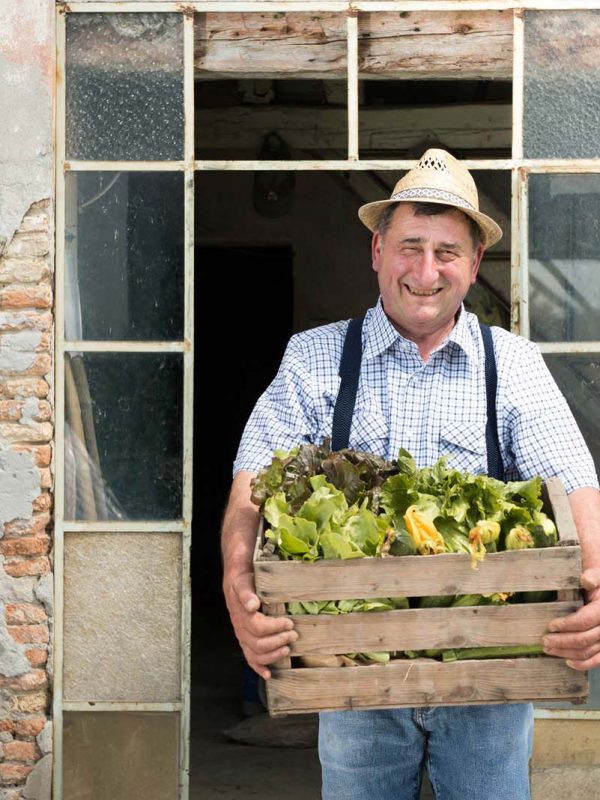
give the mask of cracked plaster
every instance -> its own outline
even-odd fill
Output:
[[[20,0],[19,3],[0,3],[0,84],[5,88],[0,94],[0,118],[5,122],[0,128],[0,255],[18,227],[26,211],[38,199],[53,196],[52,171],[53,167],[52,116],[55,67],[54,44],[54,4],[45,0]]]
[[[16,519],[29,519],[32,515],[32,506],[33,502],[40,492],[40,475],[32,454],[26,451],[15,452],[3,446],[0,439],[0,473],[2,477],[0,484],[0,539],[3,534],[3,524]],[[0,597],[5,597],[1,593]]]
[[[4,604],[0,602],[0,675],[7,677],[14,677],[26,673],[30,671],[30,665],[23,648],[12,637],[8,631],[5,619],[5,609]]]

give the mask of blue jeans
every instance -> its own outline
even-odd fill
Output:
[[[530,800],[528,768],[533,736],[533,707],[529,704],[497,705],[426,707],[372,711],[324,712],[320,714],[319,753],[322,768],[323,800],[418,800],[424,767],[427,771],[436,800]]]

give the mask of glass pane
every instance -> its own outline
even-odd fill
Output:
[[[600,354],[564,355],[545,355],[546,363],[570,405],[586,442],[594,458],[596,470],[600,474]]]
[[[600,78],[600,63],[598,59],[598,41],[600,34],[600,10],[578,10],[574,11],[545,11],[525,13],[524,135],[524,155],[529,158],[598,158],[598,143],[600,136],[600,95],[597,89]]]
[[[174,713],[100,712],[64,712],[64,725],[63,776],[63,800],[131,800],[138,797],[147,800],[174,800],[178,797],[179,715]]]
[[[529,262],[530,282],[529,301],[531,338],[538,341],[594,341],[600,339],[600,283],[598,279],[600,267],[600,175],[538,175],[529,177]]]
[[[182,14],[158,13],[67,14],[66,122],[66,151],[68,159],[123,160],[154,160],[181,159],[183,155],[183,61]]]
[[[347,158],[347,53],[345,16],[338,13],[264,13],[243,14],[201,13],[196,15],[195,65],[196,69],[196,158],[203,159],[273,160],[339,158]],[[292,200],[293,176],[280,173],[264,173],[252,197],[259,214],[265,209],[276,216],[289,208]]]
[[[64,575],[64,698],[68,701],[176,702],[180,696],[181,570],[181,539],[178,533],[112,533],[68,533],[65,542]]]
[[[182,483],[182,448],[183,360],[181,354],[131,353],[86,353],[67,356],[65,360],[65,518],[93,520],[110,519],[168,519],[181,517]]]
[[[65,336],[67,340],[174,340],[183,338],[183,287],[184,281],[183,256],[183,173],[99,172],[67,173],[66,200],[66,293]]]

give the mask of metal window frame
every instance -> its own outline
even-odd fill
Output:
[[[472,170],[498,170],[511,172],[512,211],[511,262],[511,324],[513,331],[529,336],[527,243],[528,233],[527,203],[528,175],[535,173],[600,173],[600,159],[523,159],[524,10],[600,10],[600,0],[411,0],[202,0],[146,2],[139,0],[57,3],[56,202],[56,322],[55,525],[55,622],[54,645],[54,750],[53,787],[55,800],[63,800],[63,711],[168,711],[180,713],[180,770],[179,799],[186,800],[189,789],[190,660],[191,640],[191,592],[189,575],[192,499],[194,204],[194,184],[196,171],[229,171],[286,170],[299,171],[406,170],[416,165],[416,159],[361,159],[359,153],[359,122],[358,25],[360,12],[425,10],[430,12],[513,10],[513,131],[511,159],[465,159],[465,166]],[[346,159],[278,161],[196,159],[194,145],[194,14],[211,11],[256,13],[265,12],[338,12],[346,15],[347,56],[348,150]],[[66,173],[70,171],[176,171],[184,173],[184,341],[68,341],[64,339],[64,257]],[[183,511],[181,521],[78,522],[64,519],[64,357],[70,352],[182,352],[184,368],[183,455]],[[173,703],[84,703],[63,701],[63,584],[64,536],[70,532],[105,532],[169,532],[182,537],[181,640],[182,654],[181,701]],[[72,13],[109,13],[178,12],[183,15],[184,86],[184,159],[169,161],[88,161],[66,159],[65,73],[66,63],[66,15]],[[600,352],[600,342],[539,343],[543,353]],[[537,718],[600,719],[600,710],[539,709],[534,712]]]

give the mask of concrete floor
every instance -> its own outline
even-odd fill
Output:
[[[263,800],[316,800],[320,797],[320,768],[316,748],[253,746],[230,741],[223,732],[239,724],[244,718],[242,711],[243,660],[227,619],[219,609],[209,613],[204,608],[203,613],[195,615],[193,629],[192,688],[191,698],[192,706],[190,748],[190,800],[249,800],[259,797]],[[311,719],[289,717],[284,720],[270,720],[266,716],[252,719],[253,726],[265,724],[270,736],[277,738],[289,735],[295,719],[305,738]],[[430,800],[432,796],[428,783],[423,789],[421,800]]]

